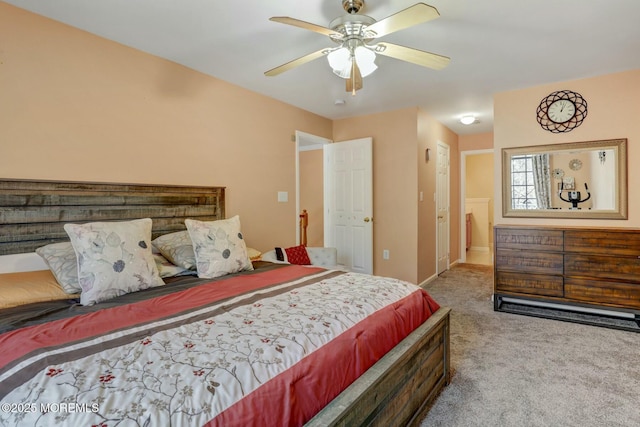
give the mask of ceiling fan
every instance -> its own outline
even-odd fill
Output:
[[[363,87],[362,79],[377,69],[375,62],[376,54],[382,55],[434,69],[441,69],[448,65],[450,58],[441,55],[386,42],[374,42],[374,40],[400,30],[435,19],[440,16],[436,8],[424,3],[419,3],[378,21],[368,16],[359,13],[364,4],[364,0],[342,0],[343,7],[348,14],[335,19],[330,23],[328,28],[289,17],[272,17],[270,20],[316,32],[327,36],[340,46],[325,48],[298,58],[265,72],[265,76],[274,76],[326,55],[335,74],[346,80],[346,91],[353,94]]]

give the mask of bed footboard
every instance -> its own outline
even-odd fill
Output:
[[[418,425],[443,387],[449,383],[450,372],[449,367],[450,357],[449,342],[450,309],[442,307],[423,324],[395,347],[305,425],[310,426],[369,426]]]

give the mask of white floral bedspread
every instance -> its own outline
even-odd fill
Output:
[[[401,281],[351,273],[343,274],[322,270],[283,283],[225,298],[220,301],[194,307],[171,317],[158,316],[154,321],[109,331],[61,345],[55,344],[55,337],[44,339],[49,344],[43,349],[17,358],[0,370],[0,381],[2,394],[0,424],[8,426],[184,426],[246,424],[268,424],[268,419],[254,415],[234,416],[233,409],[239,400],[264,386],[269,380],[288,371],[291,367],[370,315],[412,294],[422,292],[415,286]],[[300,420],[293,415],[271,425],[299,424]],[[162,307],[164,299],[145,305],[147,310]],[[24,382],[10,390],[3,388],[17,379]],[[0,347],[4,351],[11,341],[3,341],[0,335]],[[71,322],[92,322],[91,317],[81,319],[73,318]],[[280,399],[273,396],[272,405],[278,405]],[[245,413],[241,405],[236,414]],[[217,417],[227,409],[227,416]],[[226,286],[222,281],[216,286]]]

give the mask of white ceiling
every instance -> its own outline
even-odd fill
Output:
[[[451,63],[444,70],[436,71],[382,56],[375,60],[380,69],[364,79],[364,88],[354,97],[345,92],[344,81],[332,73],[324,57],[274,77],[264,77],[265,71],[311,52],[335,45],[326,36],[291,26],[269,21],[271,16],[289,16],[323,26],[345,13],[339,0],[238,0],[3,0],[9,3],[140,50],[177,62],[191,68],[326,117],[334,119],[418,106],[458,134],[467,134],[491,131],[493,122],[493,93],[640,68],[640,0],[427,0],[440,11],[441,18],[385,36],[379,39],[451,57]],[[366,0],[363,13],[379,20],[414,4],[414,0]],[[475,113],[480,123],[464,127],[457,120],[466,113]],[[336,99],[346,100],[345,105],[335,106]],[[558,89],[570,89],[559,82]]]

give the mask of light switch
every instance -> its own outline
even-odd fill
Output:
[[[278,202],[288,202],[288,192],[284,191],[279,191],[278,194]]]

